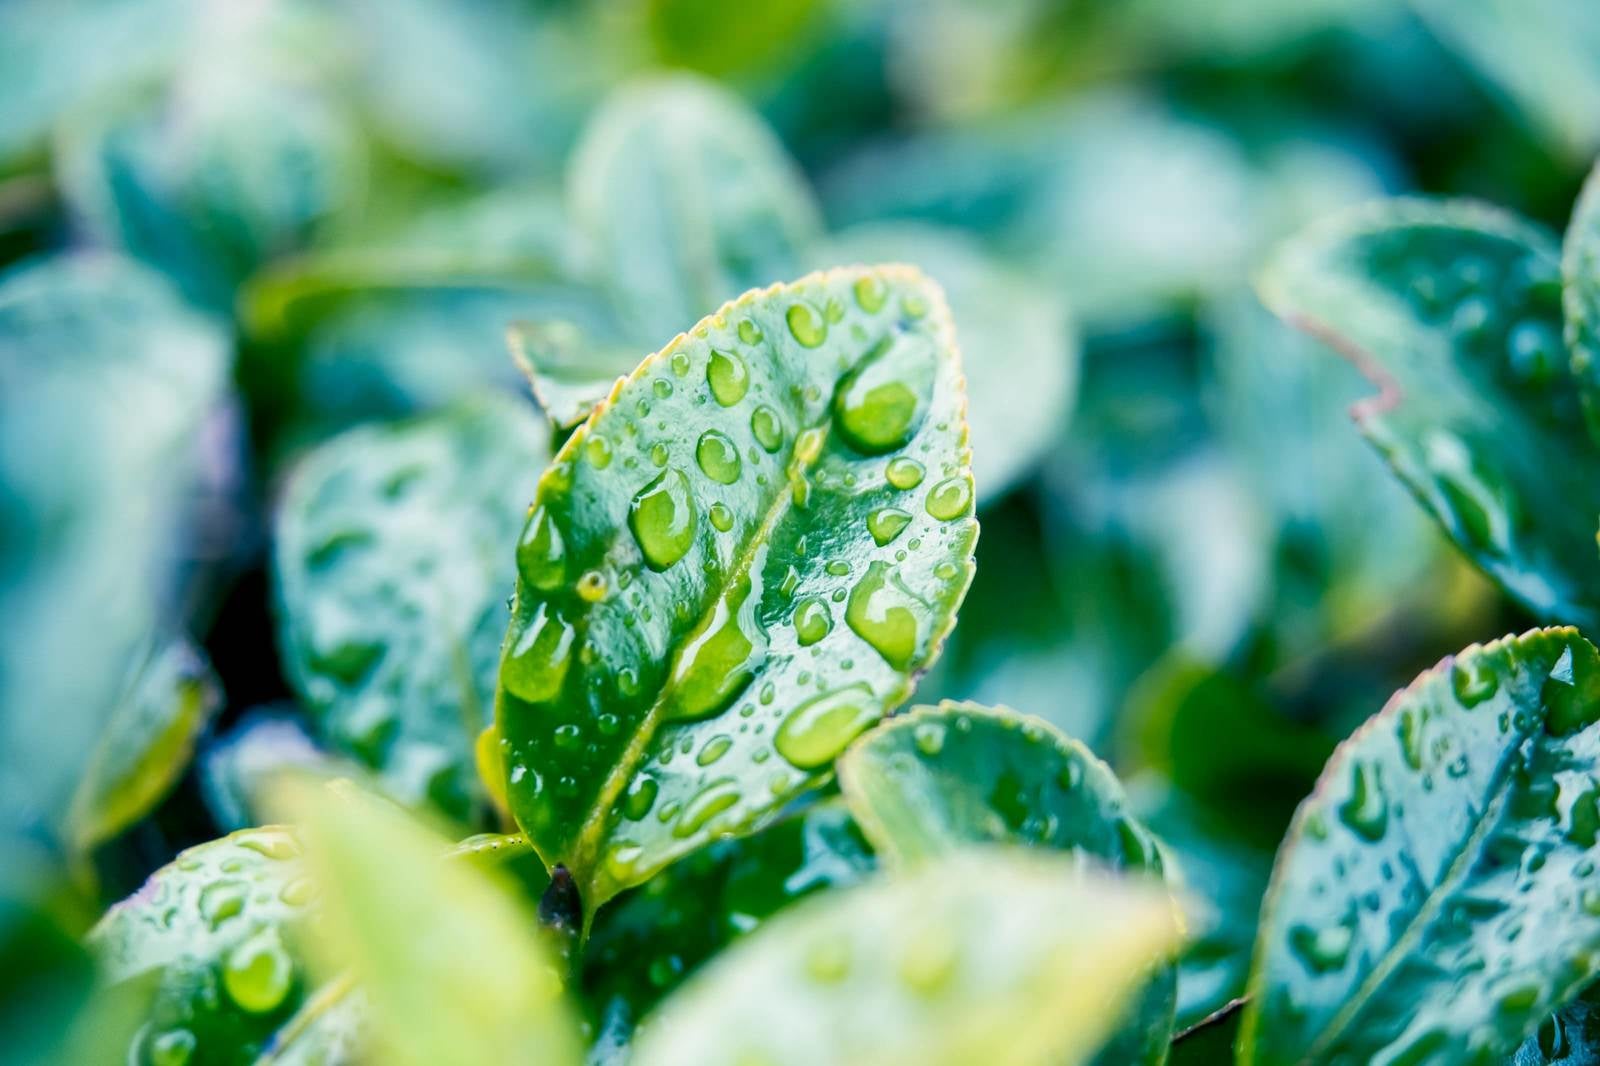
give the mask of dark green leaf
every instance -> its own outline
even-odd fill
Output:
[[[818,213],[798,168],[760,118],[732,94],[710,82],[682,74],[641,82],[618,91],[591,121],[573,155],[568,184],[570,210],[588,265],[611,290],[636,336],[650,340],[673,336],[748,288],[794,274],[802,251],[819,233]]]
[[[240,832],[182,852],[172,864],[157,871],[140,891],[112,908],[89,935],[107,981],[115,985],[152,980],[157,990],[128,1061],[190,1061],[211,1064],[250,1064],[274,1030],[295,1014],[310,984],[290,948],[289,924],[303,913],[313,888],[303,876],[296,839],[282,828],[268,827]]]
[[[1520,1045],[1508,1066],[1597,1066],[1600,1062],[1600,1009],[1595,1002],[1595,990],[1591,989],[1558,1010],[1543,1022],[1535,1033]]]
[[[1469,648],[1419,678],[1334,753],[1315,790],[1296,814],[1269,887],[1240,1042],[1240,1062],[1248,1066],[1337,1061],[1490,1061],[1506,1055],[1595,975],[1600,943],[1600,897],[1588,886],[1600,824],[1600,655],[1572,629],[1548,629]]]
[[[946,703],[897,716],[865,735],[839,761],[839,779],[852,812],[877,851],[900,865],[921,863],[946,852],[977,843],[1004,843],[1047,847],[1090,858],[1115,869],[1162,876],[1162,860],[1154,838],[1127,810],[1122,787],[1110,769],[1083,746],[1039,719],[965,703]],[[1107,1065],[1163,1062],[1172,1036],[1176,973],[1172,966],[1161,966],[1137,998],[1096,1061]]]
[[[430,799],[457,817],[466,816],[475,793],[472,741],[489,720],[506,594],[512,585],[518,524],[548,450],[537,417],[530,408],[509,398],[485,396],[475,402],[410,423],[358,429],[321,447],[295,472],[280,509],[274,562],[282,616],[282,643],[288,671],[330,745],[381,771],[387,788],[410,803]]]
[[[1168,1066],[1213,1066],[1231,1061],[1244,1002],[1235,1000],[1176,1036],[1167,1060]]]
[[[548,864],[565,864],[576,877],[588,910],[711,839],[757,828],[795,794],[824,780],[847,743],[910,693],[911,679],[935,658],[970,579],[976,533],[959,367],[950,319],[938,291],[913,269],[842,269],[744,295],[643,363],[570,437],[543,479],[518,551],[517,593],[502,660],[496,718],[513,813]]]
[[[797,906],[721,956],[669,1000],[647,1024],[631,1061],[637,1066],[732,1066],[755,1061],[777,1066],[972,1066],[1077,1066],[1092,1054],[1151,965],[1178,946],[1175,912],[1165,892],[1086,875],[1076,862],[1060,856],[1004,848],[947,854],[909,874],[824,894]]]
[[[223,692],[203,652],[181,636],[150,648],[98,737],[94,753],[80,780],[69,815],[68,837],[74,848],[83,853],[116,835],[150,812],[172,787],[191,761],[196,742],[221,705]]]
[[[1302,234],[1278,253],[1261,280],[1262,298],[1283,317],[1329,341],[1354,361],[1383,391],[1352,409],[1362,430],[1404,482],[1472,559],[1530,609],[1551,620],[1587,625],[1600,624],[1600,557],[1595,544],[1600,485],[1589,473],[1600,455],[1588,435],[1563,342],[1556,246],[1546,234],[1501,212],[1473,205],[1399,200],[1337,217]]]
[[[1570,348],[1572,370],[1580,385],[1592,436],[1600,440],[1600,164],[1590,174],[1574,207],[1563,245],[1562,264],[1562,282],[1566,340]]]

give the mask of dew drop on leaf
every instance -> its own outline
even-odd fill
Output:
[[[713,817],[733,806],[739,801],[741,794],[737,781],[732,778],[723,778],[709,784],[687,802],[673,830],[673,835],[680,838],[692,836],[705,826]]]
[[[889,484],[898,490],[907,490],[917,487],[923,480],[926,473],[922,464],[913,459],[901,456],[891,460],[886,466],[886,478]]]
[[[925,507],[928,513],[933,517],[942,521],[949,521],[964,516],[971,507],[973,496],[973,488],[970,477],[963,475],[947,479],[934,486],[927,496]]]
[[[864,576],[850,591],[846,612],[846,625],[878,652],[887,662],[898,669],[906,668],[915,654],[919,643],[918,607],[923,606],[894,579],[889,567],[884,562],[872,562]]]
[[[531,512],[517,547],[517,565],[522,578],[537,588],[546,591],[553,591],[565,581],[566,573],[564,542],[554,521],[542,504]]]
[[[809,305],[804,303],[796,303],[787,308],[786,319],[790,331],[796,341],[808,348],[816,348],[823,344],[827,337],[828,331],[828,322]]]
[[[749,386],[749,376],[746,364],[737,353],[713,349],[707,366],[707,380],[713,396],[721,406],[728,407],[738,403],[745,395]]]
[[[879,717],[879,708],[868,684],[858,683],[848,687],[819,695],[799,705],[783,719],[774,738],[774,745],[781,756],[797,769],[812,770],[829,764],[848,746],[851,741]]]
[[[649,567],[657,571],[663,571],[677,562],[687,553],[693,542],[696,516],[691,487],[686,475],[674,467],[664,471],[639,491],[630,504],[628,519],[629,525]]]
[[[766,405],[759,405],[753,412],[751,418],[751,431],[757,442],[767,453],[775,453],[781,446],[784,439],[784,433],[780,416],[774,409]]]
[[[867,524],[869,532],[878,546],[884,546],[893,541],[904,529],[911,519],[910,513],[893,507],[877,509],[868,515]]]
[[[570,663],[575,634],[573,627],[556,613],[547,603],[540,602],[527,622],[515,635],[501,669],[502,685],[515,697],[530,704],[552,700],[560,691]]]
[[[834,421],[841,435],[852,448],[866,455],[882,454],[903,446],[918,430],[931,402],[935,362],[931,354],[931,340],[919,334],[901,334],[881,345],[841,380],[834,401]]]
[[[768,641],[754,614],[759,596],[752,596],[753,583],[748,575],[739,577],[719,599],[713,611],[686,637],[672,676],[663,715],[667,721],[691,721],[711,717],[726,709],[750,682],[765,657]]]
[[[742,464],[736,447],[729,437],[717,430],[707,430],[700,437],[696,447],[696,461],[701,470],[714,481],[724,485],[733,483],[739,479]]]
[[[267,926],[233,948],[223,965],[223,985],[230,999],[246,1012],[259,1014],[270,1012],[283,1003],[293,983],[293,965],[281,941],[278,929],[274,926]]]
[[[809,646],[823,639],[832,630],[832,621],[829,609],[824,601],[816,597],[807,597],[796,604],[794,615],[794,624],[799,643],[803,646]]]

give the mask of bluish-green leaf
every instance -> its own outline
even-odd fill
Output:
[[[280,509],[274,560],[282,623],[281,641],[290,676],[330,745],[381,771],[387,788],[409,802],[430,800],[459,818],[467,815],[476,794],[473,742],[490,718],[505,598],[513,582],[517,533],[524,507],[548,455],[540,422],[530,407],[509,398],[488,396],[446,412],[400,425],[360,428],[321,447],[295,472]]]
[[[972,844],[995,843],[1043,847],[1085,857],[1111,868],[1161,878],[1163,862],[1155,840],[1127,809],[1126,796],[1112,771],[1086,748],[1043,721],[1008,710],[949,702],[895,717],[862,737],[839,761],[839,778],[851,810],[878,853],[901,865],[914,865]],[[1164,1062],[1173,1030],[1176,972],[1169,964],[1155,969],[1095,1061],[1106,1065]]]
[[[572,434],[543,478],[518,550],[518,587],[501,667],[496,721],[512,811],[547,862],[571,869],[589,910],[712,838],[756,829],[798,792],[822,782],[849,741],[910,694],[912,679],[935,659],[968,583],[976,531],[959,365],[949,314],[937,289],[912,269],[847,268],[745,294],[648,359]]]
[[[568,177],[568,200],[588,268],[610,289],[636,337],[657,342],[685,329],[743,291],[796,273],[802,251],[819,233],[817,210],[797,166],[761,119],[734,95],[710,82],[682,74],[639,82],[617,91],[594,117],[574,151]]]
[[[1600,895],[1592,888],[1600,815],[1600,654],[1575,631],[1560,627],[1471,647],[1418,678],[1335,752],[1281,848],[1266,900],[1239,1046],[1244,1066],[1343,1061],[1467,1062],[1502,1059],[1595,976],[1600,952]]]
[[[1575,204],[1563,244],[1562,261],[1562,280],[1565,338],[1571,352],[1571,366],[1580,386],[1592,436],[1600,441],[1600,165],[1590,173]]]
[[[186,850],[171,864],[156,872],[140,891],[112,908],[89,935],[104,977],[114,987],[144,981],[154,982],[155,994],[127,1062],[188,1061],[249,1066],[274,1030],[294,1015],[312,983],[292,951],[289,925],[303,914],[315,890],[302,872],[298,842],[286,829],[269,827],[248,830]]]
[[[189,765],[197,741],[221,705],[222,692],[205,654],[182,636],[151,647],[137,667],[123,695],[97,738],[93,756],[79,781],[69,816],[68,839],[82,853],[109,839],[152,811]]]
[[[1176,948],[1180,938],[1172,905],[1164,891],[1087,875],[1065,857],[993,848],[942,856],[913,873],[824,894],[797,906],[727,952],[679,991],[647,1022],[631,1061],[637,1066],[729,1066],[752,1062],[781,1066],[973,1066],[1070,1066],[1087,1061],[1113,1025],[1122,1005],[1152,964]]]
[[[1323,338],[1354,360],[1382,391],[1352,409],[1359,426],[1412,492],[1474,561],[1526,606],[1545,618],[1587,626],[1600,623],[1600,555],[1595,548],[1600,482],[1590,475],[1600,456],[1588,434],[1562,336],[1560,269],[1555,244],[1547,234],[1497,210],[1466,204],[1403,200],[1374,205],[1325,221],[1284,246],[1259,282],[1264,300],[1281,316]]]

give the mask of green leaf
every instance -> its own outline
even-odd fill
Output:
[[[881,223],[854,227],[825,241],[811,259],[817,266],[853,262],[905,262],[915,265],[943,287],[958,325],[969,404],[968,416],[974,451],[973,468],[981,503],[996,499],[1020,480],[1061,437],[1076,393],[1079,359],[1076,331],[1064,302],[1057,295],[988,256],[970,236],[960,230],[913,223]]]
[[[623,1061],[634,1027],[660,1000],[727,945],[747,934],[792,903],[825,889],[855,884],[876,867],[875,859],[840,799],[835,797],[814,804],[752,836],[719,843],[683,859],[599,912],[585,952],[584,989],[597,1023],[598,1045],[606,1050],[600,1062]]]
[[[1244,1001],[1235,1000],[1198,1022],[1175,1037],[1168,1060],[1168,1066],[1215,1066],[1232,1060]]]
[[[78,784],[68,821],[68,837],[76,851],[86,852],[113,837],[149,813],[171,789],[191,761],[197,740],[221,706],[223,692],[206,656],[186,638],[178,637],[150,648],[98,738],[95,751]]]
[[[681,74],[634,83],[616,92],[592,119],[574,152],[568,178],[569,208],[590,269],[611,290],[637,336],[650,339],[672,336],[746,289],[795,273],[800,251],[820,233],[817,210],[798,168],[760,118],[735,96],[711,82]]]
[[[1595,548],[1596,516],[1600,511],[1600,485],[1589,473],[1600,454],[1589,437],[1562,341],[1559,266],[1554,245],[1545,233],[1496,210],[1469,204],[1398,200],[1338,216],[1303,233],[1280,251],[1260,280],[1261,296],[1279,315],[1332,343],[1381,387],[1381,394],[1352,408],[1358,425],[1422,504],[1478,565],[1533,611],[1549,619],[1586,626],[1600,623],[1600,555]]]
[[[197,485],[201,464],[226,465],[205,428],[228,387],[229,349],[225,333],[187,308],[163,278],[125,260],[101,253],[51,257],[5,273],[0,289],[0,477],[8,502],[0,513],[0,706],[33,711],[0,715],[0,821],[31,811],[60,826],[96,736],[121,695],[128,676],[151,634],[174,622],[161,607],[175,596],[186,495]]]
[[[1600,1009],[1595,1002],[1595,990],[1591,988],[1588,992],[1559,1009],[1542,1023],[1536,1033],[1528,1037],[1515,1053],[1508,1066],[1597,1066],[1600,1062]]]
[[[604,400],[616,380],[627,376],[638,364],[641,355],[632,347],[595,341],[577,324],[562,320],[514,323],[507,332],[513,358],[529,381],[535,399],[557,432],[570,431]]]
[[[572,870],[589,914],[608,898],[713,838],[759,827],[797,793],[822,782],[849,741],[910,694],[912,679],[935,659],[970,579],[976,533],[959,367],[949,315],[937,290],[913,269],[841,269],[744,295],[643,363],[570,437],[543,478],[519,547],[517,591],[502,659],[496,721],[514,815],[546,861]]]
[[[329,983],[305,1001],[299,1012],[275,1035],[254,1066],[360,1066],[363,1050],[370,1044],[365,997],[346,980]]]
[[[291,949],[289,924],[303,913],[314,891],[303,875],[298,841],[283,827],[246,830],[184,851],[169,865],[157,871],[139,892],[111,908],[90,934],[89,941],[100,960],[102,975],[113,987],[143,981],[154,982],[155,995],[128,1061],[189,1061],[224,1064],[250,1064],[274,1030],[294,1015],[311,984]]]
[[[1592,437],[1600,440],[1600,164],[1590,173],[1576,202],[1563,243],[1562,264],[1562,285],[1565,322],[1565,338],[1570,349],[1572,370],[1579,383]]]
[[[1489,1061],[1509,1054],[1540,1022],[1594,977],[1600,942],[1600,895],[1583,886],[1593,871],[1600,820],[1600,656],[1575,630],[1544,629],[1470,648],[1421,676],[1335,752],[1311,796],[1302,805],[1280,852],[1266,899],[1240,1044],[1244,1066],[1327,1061]]]
[[[1162,859],[1154,837],[1126,810],[1126,797],[1113,772],[1088,749],[1040,719],[968,703],[947,702],[935,707],[920,707],[892,719],[865,735],[839,760],[839,780],[851,810],[878,853],[903,866],[918,864],[973,843],[1000,843],[1048,847],[1095,860],[1112,868],[1162,877]],[[1172,1031],[1177,972],[1164,965],[1155,972],[1096,1061],[1107,1064],[1164,1062]]]
[[[269,776],[291,769],[320,772],[328,776],[348,775],[350,768],[316,745],[307,731],[304,714],[298,704],[288,703],[249,710],[222,736],[206,746],[197,763],[199,782],[207,811],[221,828],[230,832],[264,822],[258,799],[262,784]]]
[[[512,585],[518,525],[547,451],[537,416],[524,403],[488,395],[449,411],[407,423],[357,429],[322,446],[297,469],[285,493],[278,519],[274,565],[281,610],[281,642],[289,675],[330,745],[381,771],[387,788],[407,802],[432,801],[458,818],[467,815],[475,795],[472,741],[489,720],[507,591]]]
[[[945,856],[907,875],[824,894],[797,906],[727,952],[664,1004],[644,1029],[631,1062],[638,1066],[698,1063],[710,1066],[757,1062],[778,1066],[913,1066],[1071,1066],[1085,1061],[1106,1035],[1121,1006],[1153,963],[1176,948],[1180,938],[1166,893],[1086,875],[1074,861],[1038,853],[987,849]]]
[[[368,1001],[376,1061],[405,1066],[491,1063],[561,1066],[581,1062],[579,1036],[536,920],[506,878],[477,864],[444,860],[449,843],[385,800],[349,787],[330,788],[290,777],[281,781],[272,801],[305,835],[308,868],[321,893],[319,923],[306,945],[313,965],[329,977],[349,972]]]

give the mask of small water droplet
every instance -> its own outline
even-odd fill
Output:
[[[1473,656],[1469,658],[1458,658],[1452,667],[1452,686],[1456,699],[1466,708],[1473,707],[1494,695],[1498,688],[1498,679],[1491,662],[1481,656]]]
[[[817,696],[801,704],[784,717],[774,737],[774,745],[781,756],[798,769],[813,770],[829,764],[864,730],[879,718],[881,709],[869,686],[863,682]]]
[[[729,407],[740,401],[748,391],[749,383],[748,369],[742,358],[736,353],[713,349],[707,368],[707,380],[714,398],[722,407]]]
[[[663,571],[677,562],[687,553],[693,542],[696,516],[691,487],[688,478],[678,468],[668,468],[640,490],[630,504],[628,522],[648,566],[654,571]]]
[[[622,811],[629,820],[639,821],[646,817],[655,802],[659,789],[658,782],[647,774],[637,774],[630,780],[623,798]]]
[[[196,1048],[197,1039],[194,1033],[185,1029],[171,1029],[151,1036],[145,1046],[145,1059],[150,1066],[187,1066]]]
[[[970,509],[973,498],[973,488],[970,475],[959,475],[940,482],[928,494],[925,505],[927,512],[933,517],[942,521],[949,521],[965,515]]]
[[[878,546],[884,546],[893,541],[905,528],[911,519],[911,514],[896,508],[881,508],[872,512],[867,519],[867,526],[870,534]]]
[[[1347,925],[1339,924],[1317,929],[1301,925],[1292,927],[1289,934],[1289,941],[1292,949],[1312,973],[1323,974],[1341,969],[1346,963],[1354,938],[1353,930]]]
[[[714,528],[720,532],[728,532],[733,526],[733,513],[727,505],[719,501],[713,504],[708,511],[709,520]]]
[[[826,339],[828,331],[827,320],[806,303],[796,303],[787,308],[786,319],[791,335],[803,346],[809,348],[819,347]]]
[[[611,445],[608,439],[603,436],[597,435],[589,438],[585,444],[585,455],[592,466],[596,469],[603,469],[610,465],[613,453]]]
[[[751,345],[758,343],[764,338],[762,332],[751,319],[746,318],[740,321],[737,329],[738,337],[743,343]]]
[[[670,362],[671,369],[675,376],[682,378],[688,373],[691,363],[687,353],[680,350],[673,353]]]
[[[775,453],[782,445],[784,438],[784,432],[781,418],[774,409],[766,405],[759,405],[753,412],[751,418],[751,431],[758,444],[768,453]]]
[[[703,767],[711,765],[724,756],[731,747],[733,738],[724,734],[719,734],[707,741],[700,751],[696,758],[697,764]]]
[[[286,829],[265,827],[235,834],[231,839],[241,847],[274,860],[285,860],[297,857],[300,853],[299,845]]]
[[[899,976],[909,989],[920,997],[931,998],[940,994],[949,986],[958,968],[959,954],[956,943],[948,930],[941,927],[930,927],[911,939],[900,959],[898,967]]]
[[[944,724],[930,720],[917,723],[913,728],[913,742],[922,755],[930,758],[938,755],[943,750],[946,731]]]
[[[888,292],[886,283],[878,275],[866,274],[854,283],[853,290],[857,305],[870,314],[880,311],[886,302]]]
[[[811,945],[805,956],[806,974],[813,980],[823,984],[836,984],[849,975],[851,958],[850,945],[847,939],[840,935],[829,935],[823,937]]]
[[[670,452],[666,444],[658,442],[652,446],[649,454],[652,464],[658,468],[664,467],[667,463],[670,457]]]
[[[607,876],[615,883],[626,884],[633,876],[638,860],[643,854],[643,848],[637,844],[627,840],[619,840],[610,845],[606,850],[604,861]]]
[[[1358,760],[1353,763],[1351,774],[1351,794],[1338,810],[1341,820],[1361,837],[1374,842],[1382,838],[1387,828],[1388,808],[1378,767]]]
[[[665,399],[671,396],[673,392],[673,387],[670,381],[663,379],[656,379],[653,383],[653,391],[656,396],[661,399]]]
[[[736,446],[729,437],[717,430],[707,430],[700,436],[696,449],[696,461],[702,471],[712,480],[724,485],[734,483],[739,479],[742,464]]]
[[[886,466],[886,478],[889,484],[898,490],[908,490],[916,487],[923,481],[925,474],[924,466],[916,460],[901,456],[891,460]]]
[[[241,913],[248,895],[248,887],[244,882],[235,880],[223,880],[206,885],[201,891],[198,903],[201,916],[212,930],[216,930],[227,920]]]

